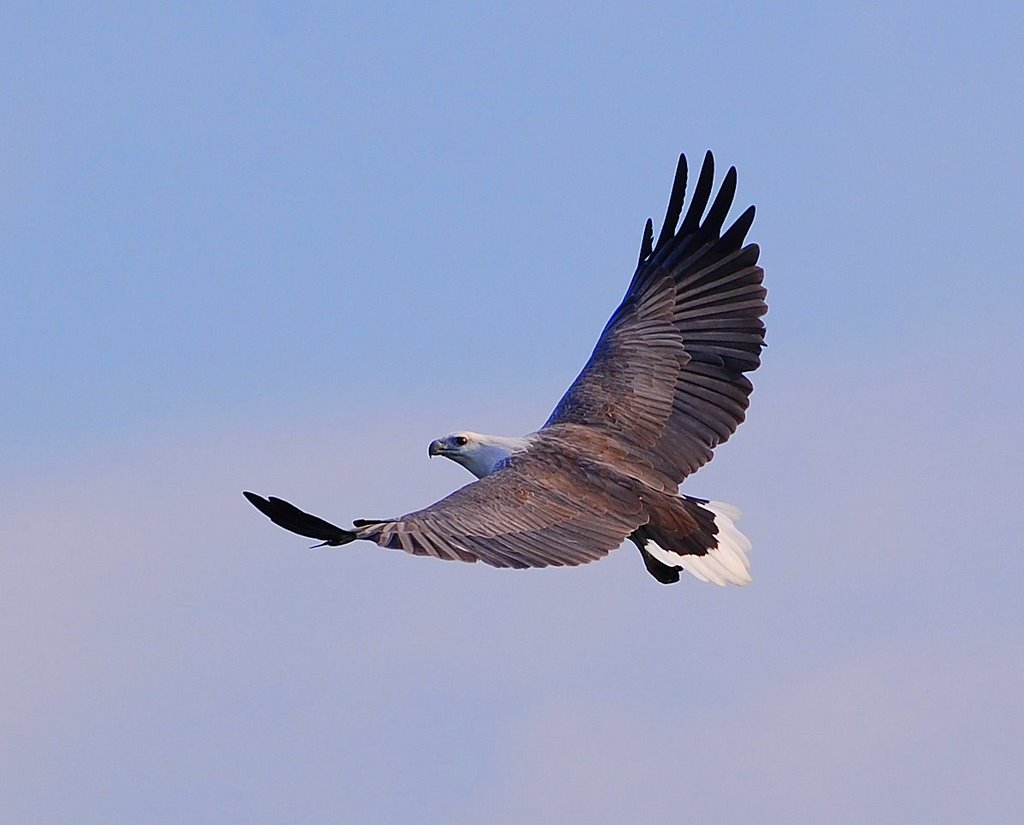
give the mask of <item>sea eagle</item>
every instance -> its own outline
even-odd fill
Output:
[[[736,169],[730,168],[712,202],[714,160],[707,152],[689,206],[683,215],[687,175],[686,156],[680,156],[663,226],[655,242],[651,219],[644,227],[638,265],[623,300],[606,325],[588,362],[540,430],[519,438],[457,432],[429,443],[429,455],[446,457],[466,467],[478,479],[428,507],[390,520],[354,520],[352,530],[338,527],[278,498],[245,493],[247,500],[279,526],[332,547],[363,539],[413,554],[511,568],[573,566],[598,560],[629,539],[638,547],[648,572],[661,583],[678,582],[681,570],[718,585],[748,583],[750,541],[735,527],[740,512],[730,505],[680,494],[678,484],[712,458],[713,448],[727,440],[744,419],[753,385],[744,374],[757,369],[764,340],[765,291],[757,244],[744,244],[755,214],[752,205],[722,232],[736,189]]]

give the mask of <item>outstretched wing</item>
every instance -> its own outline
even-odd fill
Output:
[[[624,299],[607,324],[587,364],[555,408],[545,427],[569,423],[600,427],[633,446],[677,483],[711,459],[713,448],[728,439],[744,418],[752,385],[744,374],[759,367],[765,327],[760,319],[767,312],[757,245],[743,245],[755,213],[751,205],[725,233],[721,231],[736,190],[736,169],[731,167],[706,215],[714,174],[713,155],[707,152],[689,207],[680,223],[687,180],[686,156],[680,157],[665,219],[655,245],[651,220],[645,225],[638,267]]]
[[[245,497],[274,522],[301,535],[322,539],[331,546],[359,539],[370,540],[383,547],[403,550],[411,554],[515,568],[578,565],[599,559],[622,544],[626,537],[647,519],[635,482],[609,474],[605,469],[557,452],[548,456],[534,451],[515,457],[506,467],[467,486],[426,508],[395,519],[378,521],[356,521],[353,530],[343,530],[278,498],[265,499],[247,492]]]

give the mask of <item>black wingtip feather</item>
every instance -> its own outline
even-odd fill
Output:
[[[745,210],[722,236],[721,241],[722,248],[729,252],[737,250],[743,245],[746,235],[752,225],[755,215],[755,207],[752,205]]]
[[[714,173],[714,158],[710,149],[705,156],[691,202],[677,234],[684,235],[694,231],[699,227],[701,218],[707,205],[712,189]]]
[[[249,502],[274,523],[287,530],[309,538],[320,539],[328,546],[339,546],[355,540],[357,536],[354,532],[343,529],[311,514],[305,512],[286,501],[275,497],[265,498],[244,490],[243,495]]]
[[[677,164],[675,175],[663,225],[660,231],[656,247],[660,247],[674,236],[675,232],[685,199],[685,195],[688,173],[688,169],[685,154],[680,154]]]
[[[638,266],[643,263],[653,250],[653,226],[652,219],[648,218],[645,225],[638,262]]]
[[[737,174],[735,166],[729,168],[724,178],[717,195],[706,217],[702,227],[702,232],[709,238],[717,238],[719,235],[735,196],[737,184]]]

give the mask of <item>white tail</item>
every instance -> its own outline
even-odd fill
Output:
[[[646,549],[654,558],[671,567],[680,567],[699,580],[723,586],[727,584],[743,585],[751,582],[749,555],[751,543],[735,525],[741,517],[741,511],[733,505],[715,501],[698,505],[713,514],[716,527],[718,545],[703,556],[682,554],[666,550],[651,541],[646,545]]]

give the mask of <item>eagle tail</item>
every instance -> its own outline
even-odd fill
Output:
[[[651,513],[651,520],[630,536],[640,549],[648,571],[661,583],[672,583],[679,580],[679,571],[684,570],[700,580],[723,586],[727,584],[744,585],[751,581],[749,556],[751,543],[736,525],[741,516],[739,509],[729,504],[684,496],[672,498],[669,507],[664,502]]]
[[[353,541],[358,537],[356,532],[345,530],[318,517],[303,511],[286,501],[275,497],[265,498],[247,491],[242,493],[247,500],[274,523],[292,532],[307,537],[321,540],[324,546],[340,546]]]

